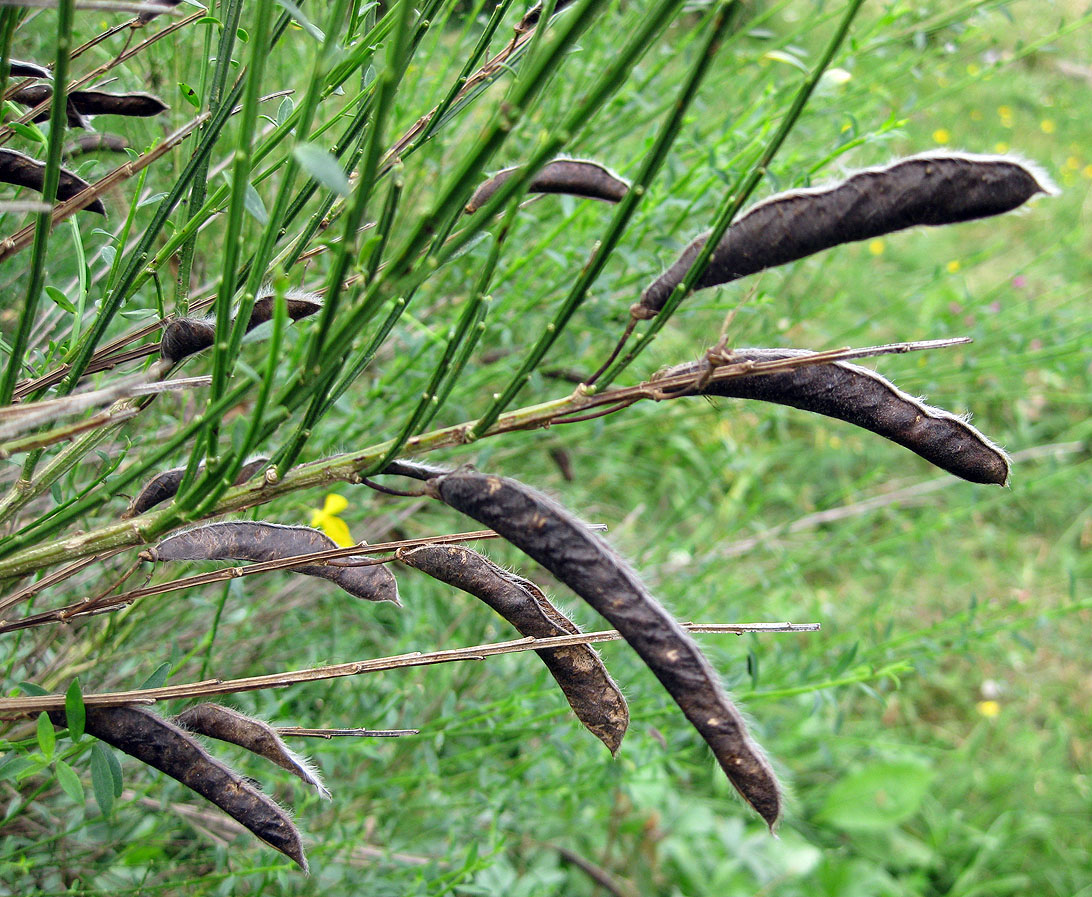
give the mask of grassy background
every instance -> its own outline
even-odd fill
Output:
[[[307,879],[167,779],[125,762],[127,792],[106,820],[92,800],[77,807],[46,774],[4,783],[8,820],[0,830],[0,893],[603,894],[565,855],[571,851],[609,872],[623,894],[938,895],[1091,893],[1092,722],[1085,646],[1089,621],[1088,305],[1092,252],[1092,127],[1087,119],[1092,42],[1081,5],[981,4],[870,3],[835,64],[851,77],[825,79],[763,185],[760,195],[939,146],[977,152],[1015,151],[1042,164],[1063,190],[1017,215],[853,245],[690,299],[627,377],[627,383],[715,343],[729,309],[734,345],[824,347],[970,335],[973,345],[883,359],[877,367],[907,390],[955,412],[973,411],[976,424],[1019,458],[1007,490],[945,479],[917,457],[847,425],[781,408],[693,399],[633,409],[601,420],[487,441],[442,457],[525,478],[600,523],[680,619],[821,621],[821,634],[701,637],[705,651],[750,715],[792,796],[778,841],[735,798],[702,743],[625,645],[601,649],[631,703],[632,727],[616,761],[575,723],[543,668],[527,654],[238,696],[233,705],[283,724],[420,728],[414,738],[307,744],[335,796],[325,804],[245,756],[231,757],[296,810],[314,873]],[[166,660],[174,680],[233,676],[508,638],[506,626],[471,599],[399,570],[404,610],[351,603],[319,584],[282,575],[156,597],[112,617],[13,642],[4,679],[60,687],[78,673],[86,691],[138,685]],[[665,168],[596,289],[545,365],[590,371],[613,343],[635,295],[707,221],[729,182],[745,169],[830,30],[840,4],[747,4],[746,24],[725,49]],[[494,300],[483,344],[436,425],[473,419],[516,370],[529,338],[544,326],[610,215],[603,205],[547,197],[520,213],[491,289]],[[308,458],[389,438],[422,387],[488,247],[480,244],[428,285],[380,357],[312,438]],[[636,170],[692,51],[695,18],[684,16],[571,148],[626,173]],[[344,486],[352,535],[371,541],[467,528],[451,512]],[[443,65],[466,41],[455,22],[430,34],[399,98],[395,118],[406,126],[443,93]],[[578,94],[641,11],[625,3],[584,37],[540,114]],[[197,30],[124,71],[134,89],[151,82],[168,96],[202,52]],[[459,157],[456,139],[406,163],[406,202],[424,208],[430,187]],[[194,398],[170,398],[125,437],[140,447],[194,412]],[[263,506],[260,518],[302,524],[325,495],[314,491]],[[523,402],[565,394],[566,384],[536,373]],[[486,548],[549,588],[549,576],[504,546]],[[538,139],[531,121],[498,162],[513,165]],[[194,268],[200,282],[217,274],[213,232]],[[457,125],[471,141],[496,88]],[[61,230],[47,283],[68,282]],[[300,64],[285,51],[270,60],[292,87]],[[556,586],[581,626],[602,623]],[[83,224],[81,236],[93,258],[107,241]],[[0,271],[7,296],[20,278],[17,262]],[[304,285],[321,279],[321,264],[295,274]],[[557,453],[566,455],[575,479],[563,478]],[[139,123],[134,143],[163,125]],[[87,781],[86,753],[71,761]]]

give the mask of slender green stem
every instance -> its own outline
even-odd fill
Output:
[[[56,86],[53,92],[50,116],[50,127],[42,196],[43,201],[51,206],[56,198],[60,178],[61,158],[67,122],[66,107],[67,95],[65,87],[67,83],[75,6],[75,0],[59,0],[57,17],[56,56],[53,74]],[[35,321],[38,305],[45,279],[45,268],[50,233],[52,228],[52,210],[37,213],[36,226],[26,296],[12,344],[12,351],[0,383],[0,406],[9,404],[22,370],[31,330]]]
[[[712,12],[706,40],[673,108],[673,112],[662,126],[655,142],[633,184],[616,211],[610,226],[545,332],[528,354],[516,375],[501,394],[489,407],[478,422],[474,435],[481,435],[491,426],[524,386],[581,304],[621,238],[645,192],[662,165],[681,128],[687,111],[696,97],[699,88],[713,62],[721,40],[735,19],[730,12],[736,8],[735,2],[723,3]],[[644,34],[639,33],[635,41],[650,41],[659,30],[659,21],[650,17]]]
[[[637,343],[604,374],[600,381],[600,386],[608,386],[649,344],[689,293],[704,271],[708,262],[731,222],[766,174],[768,166],[781,147],[801,115],[816,86],[848,34],[850,27],[865,0],[850,0],[843,17],[811,73],[797,92],[792,103],[757,163],[727,195],[718,210],[709,237],[684,279],[676,288],[656,317],[650,321],[648,330],[638,339]]]

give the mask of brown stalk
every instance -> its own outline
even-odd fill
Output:
[[[131,705],[150,705],[159,701],[200,698],[283,687],[304,682],[322,681],[396,669],[484,659],[498,655],[620,640],[622,635],[616,630],[601,631],[543,639],[526,638],[426,653],[419,652],[230,680],[214,679],[150,689],[83,695],[85,705],[99,707]],[[790,632],[816,632],[821,628],[819,623],[680,623],[687,631],[697,633],[728,634]],[[0,698],[0,720],[14,720],[34,716],[43,711],[64,710],[65,695],[57,695]]]

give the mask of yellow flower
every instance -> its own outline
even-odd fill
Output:
[[[947,263],[946,267],[948,272],[953,274],[959,271],[961,267],[960,261],[956,260],[952,260]]]
[[[338,515],[349,507],[349,501],[339,494],[332,494],[326,496],[323,508],[312,512],[310,526],[319,528],[340,547],[348,547],[355,544],[347,525]]]
[[[974,76],[979,74],[980,70],[979,65],[971,63],[966,66],[966,71],[968,75]]]
[[[1043,119],[1040,124],[1041,130],[1047,134],[1053,134],[1056,130],[1056,123],[1051,119]]]
[[[1006,118],[1012,118],[1012,111],[1010,107],[1002,105],[997,110],[999,117],[1003,119]]]
[[[997,142],[994,148],[996,153],[1002,154],[1007,152],[1009,149],[1009,145],[1005,142]]]
[[[878,256],[883,254],[885,250],[885,242],[881,239],[873,239],[868,244],[868,249],[871,254],[875,256]]]
[[[947,144],[950,139],[950,135],[947,129],[941,128],[934,131],[932,136],[935,142],[939,144]]]
[[[998,702],[993,700],[985,700],[977,703],[976,706],[977,711],[984,717],[989,718],[994,718],[998,716],[1000,712],[1000,706]]]
[[[1067,169],[1074,170],[1078,170],[1081,166],[1080,159],[1072,155],[1066,158],[1065,166]]]
[[[1082,171],[1082,174],[1087,178],[1092,179],[1092,164],[1088,164],[1090,165],[1086,165]]]

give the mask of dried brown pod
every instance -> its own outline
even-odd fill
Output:
[[[541,2],[535,4],[527,11],[515,27],[515,31],[517,35],[524,33],[537,25],[540,21],[543,10]],[[556,15],[568,6],[572,4],[573,0],[556,0],[553,10],[553,15]]]
[[[318,294],[296,289],[287,290],[285,299],[289,320],[296,321],[314,314],[322,308],[323,302]],[[271,287],[265,286],[259,291],[252,308],[247,327],[248,332],[263,323],[272,320],[274,310],[275,294]]]
[[[136,18],[137,23],[142,25],[147,23],[162,13],[165,10],[149,11],[141,12]],[[183,0],[154,0],[154,5],[162,7],[174,7],[180,4]]]
[[[842,360],[710,381],[699,389],[703,395],[753,399],[786,405],[846,421],[871,431],[910,450],[941,469],[974,483],[1006,485],[1011,467],[1005,452],[963,419],[944,410],[928,406],[869,369]],[[796,349],[746,349],[733,350],[727,361],[759,363],[806,356],[814,353]],[[702,363],[690,363],[668,369],[660,376],[701,375]]]
[[[98,151],[123,152],[131,146],[126,138],[119,135],[104,133],[92,133],[83,135],[68,143],[64,149],[64,155],[71,157]]]
[[[291,772],[327,799],[331,797],[318,772],[311,763],[291,750],[268,723],[248,716],[223,705],[211,703],[203,703],[187,709],[173,719],[175,724],[191,732],[237,745],[270,761]]]
[[[37,64],[29,62],[13,59],[9,59],[10,73],[12,77],[40,78],[44,78],[48,79],[52,77],[50,70]]]
[[[1037,194],[1056,192],[1051,180],[1033,164],[1014,157],[933,152],[906,158],[884,167],[863,170],[832,187],[787,191],[755,204],[729,227],[694,289],[711,287],[812,255],[841,244],[864,240],[920,225],[941,226],[1010,212]],[[707,233],[693,240],[667,270],[647,287],[630,311],[634,319],[652,319],[663,307],[673,290],[681,283],[708,239]]]
[[[579,629],[547,600],[544,594],[532,583],[506,571],[475,551],[458,545],[424,545],[418,547],[398,550],[397,555],[401,561],[435,578],[465,591],[483,601],[525,636],[546,638],[579,633]],[[573,710],[582,723],[615,754],[628,727],[629,714],[625,699],[595,650],[589,645],[573,645],[536,652],[553,675]]]
[[[9,183],[41,192],[44,186],[45,164],[21,153],[6,149],[0,149],[0,182]],[[57,194],[59,200],[68,200],[91,186],[71,172],[61,168]],[[86,210],[105,215],[106,209],[101,200],[97,198],[86,206]]]
[[[624,197],[629,187],[628,183],[597,162],[577,159],[558,159],[548,163],[533,177],[528,186],[528,192],[539,193],[565,194],[617,203]],[[499,172],[480,185],[475,191],[465,208],[467,214],[473,213],[483,206],[503,184],[520,171],[520,167],[513,167]]]
[[[183,478],[186,467],[180,467],[165,471],[151,479],[140,491],[121,516],[126,519],[140,515],[155,506],[174,497]],[[268,458],[260,457],[248,461],[244,464],[235,480],[233,485],[240,485],[246,482],[256,473],[270,463]],[[199,472],[204,469],[204,463],[199,466]]]
[[[243,560],[259,562],[280,560],[290,557],[333,550],[339,547],[320,530],[302,526],[290,526],[254,521],[232,521],[204,525],[172,536],[160,542],[148,553],[152,560]],[[328,565],[308,564],[293,567],[291,571],[329,580],[355,597],[376,602],[389,601],[401,607],[395,577],[382,565],[346,566],[364,561],[363,557],[353,556],[331,560]]]
[[[250,782],[213,757],[187,732],[143,708],[123,706],[113,707],[87,706],[84,731],[170,776],[210,801],[261,839],[294,861],[306,872],[308,868],[300,834],[287,812]],[[49,714],[55,725],[64,725],[64,712],[57,711]]]
[[[489,527],[545,567],[607,619],[618,630],[658,678],[706,742],[734,787],[773,829],[780,815],[781,799],[778,783],[769,763],[750,737],[742,717],[723,690],[718,678],[694,640],[652,596],[636,574],[609,545],[558,504],[522,483],[511,479],[461,469],[428,481],[441,501]]]
[[[160,339],[160,352],[162,357],[170,361],[177,362],[190,355],[203,350],[214,344],[216,335],[215,327],[210,321],[202,319],[183,318],[170,322],[165,328]]]
[[[71,91],[66,98],[66,109],[68,124],[72,127],[89,128],[90,124],[84,116],[107,114],[134,117],[148,117],[160,114],[170,108],[161,99],[146,93],[117,94],[100,91]],[[36,106],[52,97],[53,87],[46,85],[34,85],[18,91],[11,98],[23,105]],[[36,122],[48,120],[51,112],[47,108],[32,119]]]

